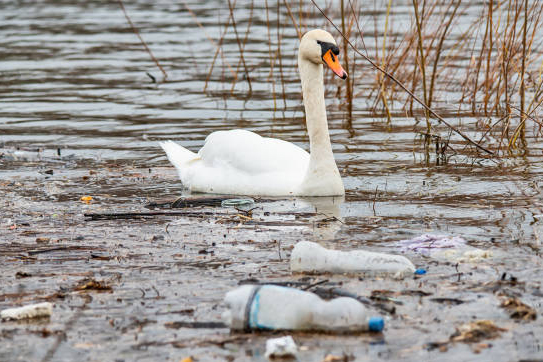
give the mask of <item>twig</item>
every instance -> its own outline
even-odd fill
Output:
[[[228,13],[230,14],[226,22],[222,33],[217,45],[216,44],[216,49],[210,68],[208,72],[204,86],[203,91],[205,93],[207,89],[209,81],[210,81],[217,58],[220,52],[224,63],[225,62],[230,71],[233,77],[236,74],[224,57],[224,53],[222,50],[222,45],[228,29],[230,24],[230,20],[232,19],[232,14]],[[235,1],[234,4],[235,7]]]
[[[252,87],[249,73],[245,60],[243,53],[243,50],[237,29],[235,20],[233,12],[233,6],[231,0],[228,0],[229,9],[230,11],[230,15],[232,19],[232,24],[236,38],[236,39],[240,53],[239,55],[243,65],[245,73],[249,88],[249,95],[252,94]]]
[[[125,16],[133,31],[138,37],[140,41],[148,53],[159,69],[160,69],[164,76],[164,82],[167,78],[167,74],[153,54],[141,36],[138,30],[133,23],[128,15],[123,3],[122,0],[118,0],[118,2]]]
[[[529,115],[525,112],[524,112],[519,108],[510,104],[508,105],[513,109],[518,110],[522,117],[528,118],[539,125],[539,126],[543,126],[543,123],[539,120],[536,119],[532,116],[531,115],[532,111]]]
[[[243,41],[241,53],[245,52],[245,47],[247,42],[253,20],[254,2],[254,0],[252,0],[250,9],[249,18],[247,26],[245,33],[245,36]],[[240,57],[237,64],[235,73],[232,82],[231,91],[230,89],[230,94],[233,95],[238,76],[238,72],[241,64],[242,63],[242,59]],[[233,13],[232,16],[233,21],[235,21],[233,17]],[[234,6],[235,8],[235,3]]]
[[[276,24],[277,32],[277,57],[279,64],[279,69],[282,88],[283,105],[286,110],[287,106],[286,97],[285,80],[284,77],[282,59],[283,57],[281,51],[281,42],[282,36],[280,33],[281,26],[280,21],[280,14],[281,16],[280,7],[280,0],[277,0],[277,10],[276,8],[277,14]]]
[[[364,40],[360,25],[357,17],[351,0],[349,0],[349,4],[351,9],[351,11],[353,14],[354,19],[357,26],[357,28],[361,38],[363,49],[365,50],[366,54],[368,54],[366,46]]]
[[[316,3],[315,0],[310,0],[314,5],[351,47],[355,52],[369,62],[371,66],[385,75],[399,86],[424,108],[440,121],[465,140],[479,149],[489,154],[493,155],[495,153],[491,151],[472,140],[461,131],[455,128],[421,100],[401,82],[388,72],[378,65],[367,56],[360,52],[340,30],[335,24]]]
[[[287,1],[285,0],[284,1],[284,3],[287,9],[288,14],[290,17],[296,30],[298,38],[301,40],[302,36],[301,30],[298,26],[291,11],[290,7]],[[301,27],[301,24],[300,25]]]
[[[232,215],[227,213],[207,212],[187,212],[183,211],[169,212],[162,212],[159,211],[155,212],[143,212],[121,213],[88,213],[83,215],[93,221],[98,220],[105,220],[128,219],[137,219],[153,217],[158,216],[174,216],[197,217],[209,216],[224,215]]]
[[[375,195],[374,193],[374,198],[372,206],[374,216],[376,216],[375,204],[377,199],[378,186],[376,186]]]
[[[300,289],[304,290],[308,290],[314,287],[328,282],[329,280],[327,279],[325,279],[308,285]]]
[[[414,9],[416,24],[418,39],[418,44],[420,64],[419,68],[420,68],[422,78],[422,82],[424,101],[425,104],[429,104],[428,101],[427,85],[426,78],[426,55],[424,51],[423,45],[422,28],[422,20],[419,15],[418,2],[417,0],[412,0]],[[425,112],[426,119],[427,123],[427,131],[431,133],[431,126],[429,122],[429,116],[428,112]],[[424,15],[421,16],[424,17]]]
[[[228,328],[228,326],[222,322],[212,321],[176,321],[172,322],[167,322],[163,325],[167,328],[174,329],[186,328],[199,329],[221,329]]]
[[[526,119],[524,115],[525,111],[525,78],[526,68],[527,46],[527,33],[528,11],[528,0],[525,0],[524,7],[524,18],[522,40],[522,46],[521,69],[520,102],[521,115],[521,119],[519,133],[522,142],[526,141],[525,140],[525,121]],[[513,139],[516,140],[516,138]]]
[[[431,108],[432,103],[435,83],[437,71],[437,67],[439,62],[445,38],[454,19],[457,11],[461,3],[461,0],[459,0],[456,4],[452,13],[448,21],[445,25],[443,32],[441,35],[436,51],[436,54],[434,62],[433,67],[431,78],[430,85],[428,100],[428,104]]]
[[[89,250],[94,250],[94,249],[90,247],[80,246],[61,246],[59,247],[55,247],[43,249],[32,250],[28,250],[27,252],[29,256],[45,253],[57,251],[70,250],[80,250],[84,251]]]
[[[268,77],[268,82],[271,78],[272,86],[272,96],[274,105],[273,109],[274,113],[277,109],[277,104],[275,86],[275,81],[272,76],[273,76],[274,67],[275,61],[275,56],[272,56],[272,52],[271,48],[272,44],[271,39],[270,22],[269,17],[269,9],[267,0],[265,0],[266,14],[266,21],[268,41],[268,48],[270,64],[270,71]]]

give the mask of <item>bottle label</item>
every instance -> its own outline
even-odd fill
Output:
[[[244,318],[245,332],[250,332],[254,327],[253,325],[257,318],[256,314],[258,313],[258,304],[257,304],[256,308],[252,308],[254,302],[256,298],[258,303],[258,295],[258,291],[263,287],[260,285],[254,287],[247,301],[245,308],[244,314]]]
[[[293,288],[274,285],[262,285],[254,289],[247,304],[248,310],[246,308],[245,323],[246,329],[251,330],[263,330],[292,329],[298,322],[299,318],[298,313],[300,309],[299,301],[304,300],[307,293],[303,291]],[[277,309],[277,303],[283,304],[281,308]],[[279,315],[271,315],[274,313],[279,313]]]

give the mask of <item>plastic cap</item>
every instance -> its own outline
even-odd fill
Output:
[[[377,332],[381,332],[383,330],[384,326],[384,319],[381,317],[370,317],[368,323],[369,331]]]
[[[415,274],[418,275],[422,275],[426,274],[426,270],[421,268],[417,269],[416,268]]]

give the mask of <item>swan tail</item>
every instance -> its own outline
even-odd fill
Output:
[[[179,170],[183,168],[188,162],[195,160],[200,157],[195,153],[172,141],[169,140],[164,142],[160,142],[160,146],[162,147],[166,154],[170,162]]]

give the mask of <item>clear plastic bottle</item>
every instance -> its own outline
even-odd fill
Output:
[[[297,289],[272,285],[244,285],[226,294],[225,301],[228,310],[223,313],[223,318],[232,330],[254,330],[258,329],[273,330],[307,330],[337,332],[381,331],[385,325],[382,317],[369,317],[365,306],[353,298],[341,297],[329,301],[325,301],[315,294]]]
[[[291,254],[290,261],[291,272],[312,273],[345,273],[379,275],[387,275],[399,278],[414,274],[417,268],[404,256],[372,252],[363,250],[345,251],[333,250],[327,249],[314,242],[303,241],[296,244]]]

